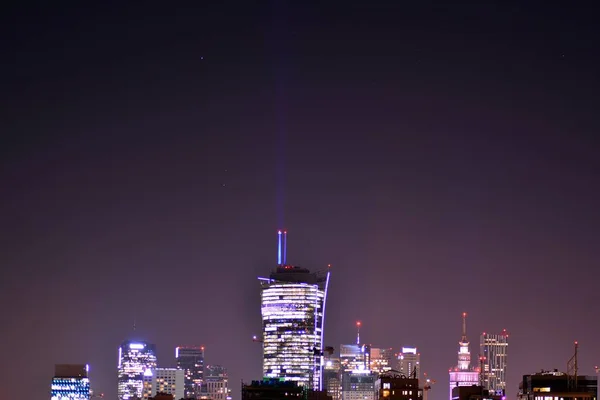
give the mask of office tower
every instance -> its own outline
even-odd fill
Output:
[[[377,379],[375,387],[378,400],[423,400],[423,389],[419,388],[419,379],[407,378],[404,374],[400,375],[392,373],[384,373]]]
[[[449,398],[452,400],[452,389],[458,386],[469,386],[478,385],[479,381],[479,374],[477,370],[471,367],[469,344],[466,333],[466,321],[467,313],[462,313],[462,336],[459,343],[458,362],[457,366],[449,370],[449,381],[450,385],[449,390]]]
[[[261,285],[261,310],[263,326],[262,336],[263,348],[263,376],[269,378],[278,378],[296,382],[313,390],[322,390],[323,341],[326,298],[330,274],[328,270],[323,273],[312,273],[307,269],[286,264],[286,249],[284,245],[282,259],[281,230],[279,235],[278,265],[268,278],[259,278]],[[284,234],[284,241],[288,234]]]
[[[523,380],[519,386],[518,400],[597,400],[598,381],[596,376],[589,376],[577,375],[576,380],[574,375],[569,375],[556,370],[552,371],[544,371],[535,374],[523,376]],[[575,386],[573,380],[578,383]]]
[[[231,399],[231,391],[228,386],[228,376],[226,368],[218,365],[206,366],[204,379],[205,381],[204,385],[207,397],[211,400],[227,400]]]
[[[341,382],[340,378],[341,364],[339,357],[328,355],[325,359],[323,371],[323,390],[334,400],[341,400]]]
[[[177,368],[184,370],[185,376],[185,398],[196,398],[200,393],[203,380],[204,362],[204,347],[184,346],[176,347],[175,353]]]
[[[375,383],[378,377],[378,375],[367,369],[365,370],[359,370],[345,371],[342,375],[342,400],[375,400],[376,396]]]
[[[499,334],[495,334],[483,333],[480,337],[480,349],[482,357],[482,381],[484,388],[499,395],[505,394],[506,386],[507,353],[508,343],[508,333],[504,330]]]
[[[403,374],[408,378],[413,377],[413,373],[416,379],[420,379],[420,354],[418,352],[416,347],[403,347],[397,358],[398,362],[396,369]]]
[[[379,374],[388,371],[392,369],[392,365],[393,351],[391,348],[370,348],[370,370]]]
[[[506,400],[505,396],[503,396],[492,394],[482,386],[458,386],[452,389],[453,400]],[[557,399],[551,399],[554,400],[559,400]]]
[[[55,366],[54,377],[51,384],[51,400],[90,400],[90,384],[87,373],[88,369],[88,365],[70,364],[59,364]]]
[[[184,398],[185,387],[184,382],[184,370],[172,368],[157,368],[153,369],[147,369],[144,373],[143,378],[144,382],[143,399],[147,399],[155,396],[160,393],[173,395],[176,400]]]
[[[118,365],[118,400],[127,400],[135,396],[141,399],[144,385],[144,372],[147,370],[152,370],[156,368],[157,361],[156,356],[156,349],[155,345],[149,343],[138,341],[124,341],[118,349],[119,354]]]
[[[371,350],[369,345],[348,344],[344,345],[340,345],[340,362],[342,371],[354,371],[358,370],[362,371],[366,371],[370,370],[371,358]]]

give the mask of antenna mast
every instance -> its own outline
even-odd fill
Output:
[[[356,322],[357,330],[357,345],[360,346],[360,332],[361,322],[359,321]]]

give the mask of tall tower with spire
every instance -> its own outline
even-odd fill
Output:
[[[468,340],[466,330],[466,323],[467,313],[463,312],[462,315],[462,334],[461,339],[459,342],[458,361],[457,366],[449,370],[449,380],[450,388],[449,399],[452,400],[452,389],[458,386],[468,386],[477,385],[479,381],[479,371],[475,368],[471,367],[471,359]]]

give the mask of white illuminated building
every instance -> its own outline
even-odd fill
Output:
[[[51,400],[90,400],[90,382],[88,378],[88,373],[89,369],[88,365],[77,364],[73,365],[63,364],[55,365],[55,375],[52,380],[51,389]]]
[[[134,397],[142,398],[144,383],[144,373],[148,370],[152,370],[156,368],[156,350],[155,345],[144,342],[132,341],[125,341],[119,348],[118,371],[118,400],[127,400]]]
[[[449,385],[450,393],[449,398],[452,400],[452,388],[459,386],[470,386],[479,384],[479,373],[477,369],[471,367],[471,361],[470,357],[469,344],[466,333],[466,320],[467,314],[463,312],[462,317],[463,321],[462,328],[462,337],[459,343],[458,364],[455,368],[450,369],[449,374]]]
[[[322,274],[312,273],[307,269],[285,264],[285,249],[282,263],[281,250],[281,232],[279,234],[280,241],[278,263],[276,270],[267,278],[259,278],[261,285],[261,310],[263,325],[263,377],[278,378],[288,381],[293,381],[310,389],[321,390],[322,386],[323,348],[323,341],[326,297],[330,273],[327,271]]]
[[[185,372],[183,369],[169,368],[157,368],[153,369],[147,369],[143,375],[144,382],[143,399],[156,396],[157,393],[162,393],[174,395],[174,399],[181,399],[185,397]]]

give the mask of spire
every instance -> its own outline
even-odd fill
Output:
[[[278,232],[278,255],[277,260],[278,265],[282,265],[282,242],[281,244],[282,237],[282,233],[280,229]]]
[[[466,332],[466,321],[467,313],[465,312],[463,312],[462,317],[462,335],[461,342],[465,343],[468,342]]]
[[[356,322],[357,330],[357,345],[360,346],[360,332],[361,322],[359,321]]]

